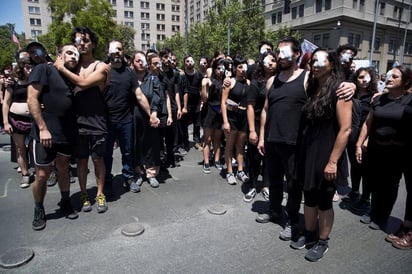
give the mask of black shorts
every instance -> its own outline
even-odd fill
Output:
[[[69,157],[71,156],[73,151],[73,147],[72,145],[64,144],[53,144],[51,148],[46,148],[39,142],[35,140],[33,140],[33,152],[35,165],[40,166],[47,166],[51,164],[56,158],[57,154],[63,155],[64,156]]]
[[[247,112],[246,110],[238,109],[234,111],[231,111],[227,110],[227,115],[231,130],[236,130],[240,131],[245,132],[247,133],[248,129],[247,116]]]
[[[75,157],[79,159],[84,159],[89,157],[90,154],[93,158],[103,157],[105,156],[106,146],[106,141],[107,139],[105,134],[103,135],[77,135],[76,140],[75,153]]]
[[[201,114],[201,119],[202,127],[205,128],[217,129],[221,130],[222,129],[223,121],[222,114],[216,110],[209,104],[205,104],[202,109]]]
[[[305,205],[309,207],[318,207],[320,211],[321,210],[323,211],[328,210],[333,208],[333,197],[335,193],[336,189],[333,182],[331,182],[324,180],[322,184],[321,185],[320,189],[313,189],[309,191],[304,191]]]

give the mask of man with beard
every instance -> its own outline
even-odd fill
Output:
[[[76,74],[68,70],[59,62],[56,62],[57,69],[72,82],[76,86],[74,90],[74,99],[76,110],[78,132],[76,142],[75,155],[77,159],[77,170],[79,183],[81,190],[82,211],[87,212],[92,210],[86,188],[88,169],[88,160],[90,154],[93,161],[97,186],[96,200],[98,213],[106,212],[108,208],[106,203],[106,199],[103,193],[105,176],[106,175],[105,168],[104,159],[106,147],[107,129],[107,115],[106,104],[103,98],[103,93],[110,79],[110,67],[104,63],[94,59],[93,54],[94,50],[97,46],[98,38],[96,34],[86,27],[76,27],[72,33],[71,40],[75,43],[80,54],[80,59]]]
[[[136,98],[142,109],[150,116],[150,107],[146,97],[138,86],[137,75],[127,65],[124,58],[123,46],[121,42],[115,40],[109,43],[109,59],[111,68],[110,79],[110,83],[104,94],[104,98],[107,104],[108,112],[108,134],[107,138],[105,159],[106,175],[105,187],[106,191],[110,191],[113,176],[111,173],[113,161],[113,147],[116,140],[118,140],[122,157],[122,174],[126,185],[133,192],[139,192],[142,179],[139,174],[135,176],[133,169],[133,126],[132,111],[135,99]],[[106,192],[106,195],[110,193]]]
[[[306,235],[302,235],[298,227],[300,205],[302,197],[302,187],[294,178],[295,159],[296,145],[301,116],[301,109],[307,100],[306,89],[309,72],[296,67],[301,54],[301,49],[299,41],[292,37],[287,37],[280,40],[277,46],[278,56],[277,64],[280,72],[268,80],[266,86],[267,93],[264,108],[261,115],[261,125],[258,148],[261,154],[265,156],[265,162],[268,167],[269,195],[270,210],[268,214],[258,214],[256,222],[265,223],[271,220],[279,223],[283,220],[282,208],[284,177],[286,177],[287,190],[288,196],[285,214],[287,218],[286,224],[280,235],[280,239],[287,241],[291,240],[291,247],[298,249],[304,248]],[[353,83],[342,83],[336,94],[341,98],[350,99],[354,93],[355,87]],[[313,240],[306,237],[306,244]]]
[[[52,162],[55,161],[59,179],[58,182],[61,193],[60,207],[63,214],[70,219],[76,219],[78,215],[71,206],[70,197],[69,164],[75,137],[75,118],[72,103],[72,95],[68,83],[59,73],[55,67],[47,64],[45,48],[39,42],[31,42],[27,48],[31,55],[36,56],[39,60],[38,65],[35,66],[29,77],[28,96],[28,105],[34,121],[31,134],[35,158],[36,174],[33,186],[33,195],[35,204],[34,215],[34,219],[32,223],[32,229],[37,230],[45,229],[46,223],[46,218],[43,204],[47,189],[47,180],[52,170]],[[79,53],[75,46],[71,45],[66,45],[59,49],[59,55],[62,65],[68,70],[74,70],[79,60]]]

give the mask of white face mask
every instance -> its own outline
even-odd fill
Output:
[[[73,55],[77,63],[79,61],[80,55],[77,49],[73,49],[72,52],[73,50]]]
[[[292,52],[290,46],[284,46],[279,49],[279,57],[282,59],[288,59],[288,61],[292,61]]]
[[[316,53],[317,61],[317,66],[320,67],[324,67],[326,66],[326,62],[328,54],[325,52],[324,52],[320,51],[322,52],[318,52]]]

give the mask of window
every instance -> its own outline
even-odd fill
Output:
[[[114,17],[117,17],[117,10],[114,10]]]
[[[297,7],[292,7],[292,19],[296,19],[297,17]]]
[[[199,13],[198,15],[197,13],[196,18],[196,20],[199,22],[201,18]]]
[[[31,36],[32,38],[36,38],[37,36],[42,35],[42,31],[40,30],[31,30]]]
[[[322,11],[322,0],[316,0],[315,7],[315,12],[318,13]]]
[[[304,5],[303,4],[299,6],[298,16],[299,18],[304,17]]]
[[[134,28],[134,22],[127,21],[126,20],[125,25],[130,27],[133,28]]]
[[[151,14],[147,13],[142,12],[141,15],[141,19],[145,20],[149,20],[150,19],[150,15]]]
[[[292,19],[300,18],[304,16],[304,5],[299,5],[301,6],[293,7],[292,10]]]
[[[163,24],[157,24],[157,30],[160,31],[165,31],[165,25]]]
[[[330,10],[331,8],[331,0],[325,0],[325,10]]]
[[[175,22],[179,22],[180,20],[180,16],[176,15],[172,15],[172,21]]]
[[[172,5],[172,11],[175,12],[180,12],[180,6],[178,5]]]
[[[330,37],[329,33],[324,33],[322,34],[318,34],[314,35],[314,39],[313,40],[315,45],[325,48],[329,48],[329,43]]]
[[[393,15],[393,19],[400,19],[402,18],[403,8],[400,8],[396,6],[394,6]]]
[[[391,39],[390,41],[389,39],[388,46],[388,53],[394,53],[395,47],[395,40]]]
[[[28,2],[35,3],[39,3],[39,0],[28,0]]]
[[[360,12],[364,12],[365,6],[365,0],[360,0],[359,3],[360,1],[359,6],[359,10]]]
[[[159,10],[165,10],[165,4],[161,3],[156,3],[156,9]]]
[[[150,3],[148,2],[142,1],[140,4],[141,9],[149,9],[150,7]]]
[[[149,30],[150,28],[150,24],[148,23],[142,23],[141,26],[141,30]]]
[[[117,5],[117,1],[115,0],[109,0],[109,2],[113,5],[111,6],[116,6]]]
[[[360,44],[360,34],[354,33],[349,33],[348,38],[348,44],[349,44],[355,47],[355,48],[359,48]]]
[[[380,15],[385,15],[385,3],[381,2],[380,5]]]
[[[133,18],[134,14],[133,11],[124,11],[124,17],[127,18]]]
[[[166,38],[165,35],[161,34],[160,34],[157,35],[157,40],[160,41],[166,40],[164,39]]]
[[[159,21],[164,21],[165,19],[165,15],[163,14],[156,14],[156,19]]]
[[[40,14],[40,7],[29,6],[28,8],[29,12],[29,14]]]
[[[180,30],[180,26],[178,25],[172,25],[172,32],[179,32]]]
[[[412,55],[412,42],[407,42],[405,43],[404,54],[407,55]]]
[[[30,25],[33,26],[41,26],[41,19],[34,18],[30,18]]]
[[[358,1],[357,0],[353,0],[352,8],[355,9],[357,9],[358,3]]]
[[[380,38],[376,37],[375,38],[374,47],[374,51],[379,51],[380,49],[381,44],[380,42]]]
[[[124,6],[129,8],[133,8],[133,0],[124,0]]]
[[[141,35],[141,40],[144,41],[150,41],[150,34],[148,33],[142,32]]]

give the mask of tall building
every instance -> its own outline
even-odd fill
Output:
[[[293,31],[299,31],[304,38],[321,47],[333,49],[342,44],[350,44],[358,49],[357,58],[371,60],[379,72],[384,72],[391,68],[396,61],[409,67],[412,63],[412,36],[410,22],[411,15],[410,0],[399,1],[391,0],[370,1],[360,0],[281,0],[265,0],[265,13],[266,29],[277,30],[282,27],[291,27]],[[374,36],[373,53],[371,57],[371,45]],[[375,14],[376,16],[376,28],[374,33]]]
[[[185,4],[186,0],[107,0],[112,4],[115,14],[113,20],[119,24],[128,25],[136,31],[134,42],[135,41],[135,48],[145,50],[151,47],[155,42],[163,40],[177,32],[183,32],[185,24],[184,20]],[[47,28],[51,21],[51,13],[46,0],[21,0],[22,11],[24,19],[24,28],[29,39],[35,39],[39,35],[47,33]]]

